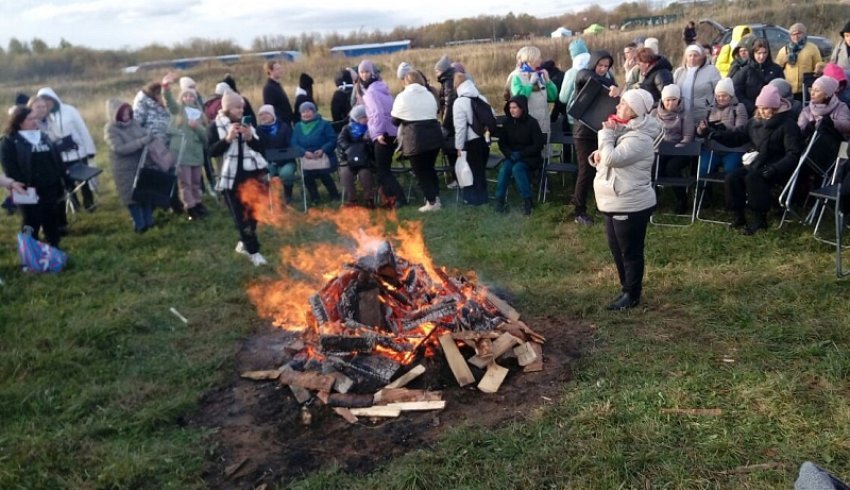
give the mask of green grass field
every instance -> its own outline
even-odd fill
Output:
[[[809,229],[796,225],[746,238],[719,225],[699,224],[687,229],[649,228],[644,306],[632,312],[612,313],[603,308],[617,293],[616,276],[600,225],[579,229],[563,204],[568,191],[556,181],[553,198],[527,219],[515,211],[503,217],[486,207],[475,209],[447,205],[443,211],[422,216],[412,206],[401,211],[401,220],[422,220],[426,243],[437,265],[476,272],[482,280],[510,292],[523,316],[544,316],[593,325],[594,335],[561,399],[506,427],[490,430],[473,427],[448,432],[435,451],[415,451],[367,477],[354,477],[331,470],[294,484],[298,488],[791,488],[801,461],[814,460],[850,479],[850,368],[847,299],[850,283],[834,279],[832,249],[811,239]],[[158,217],[159,228],[136,236],[109,183],[96,213],[78,215],[62,244],[72,258],[67,270],[56,276],[28,276],[18,272],[14,238],[20,216],[0,217],[0,367],[0,488],[203,488],[202,471],[213,449],[204,444],[208,433],[185,424],[202,395],[234,375],[233,359],[239,342],[268,321],[259,317],[244,290],[251,281],[275,275],[274,268],[256,268],[232,251],[237,237],[224,209],[214,206],[213,218],[196,224],[166,214]],[[329,227],[310,226],[295,214],[296,225],[283,230],[263,227],[260,237],[273,266],[280,262],[276,250],[285,245],[337,241]],[[663,409],[721,409],[720,416],[668,414]],[[191,321],[186,326],[168,311],[174,306]],[[736,467],[770,463],[768,469]],[[444,203],[452,203],[454,195],[444,190]]]

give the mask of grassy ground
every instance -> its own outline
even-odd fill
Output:
[[[701,224],[684,230],[652,227],[647,239],[646,306],[628,313],[608,313],[603,306],[616,295],[615,275],[600,226],[577,228],[563,206],[567,191],[558,185],[553,200],[526,219],[517,213],[495,216],[490,209],[447,208],[422,217],[413,208],[402,210],[401,219],[423,219],[426,242],[438,264],[477,271],[482,279],[510,291],[524,314],[556,316],[595,324],[594,346],[576,370],[576,379],[563,387],[563,400],[507,427],[492,431],[470,428],[449,433],[436,451],[413,453],[366,477],[354,478],[331,471],[298,483],[300,488],[646,488],[789,488],[800,461],[814,459],[850,477],[850,439],[848,321],[844,300],[850,284],[833,279],[830,249],[812,240],[800,226],[746,238],[717,225]],[[97,213],[79,215],[63,245],[72,256],[68,270],[57,276],[34,277],[17,272],[13,238],[19,217],[1,218],[0,306],[0,488],[182,488],[203,486],[200,472],[210,448],[203,447],[204,432],[184,425],[202,394],[230,375],[236,344],[262,322],[244,293],[249,281],[274,274],[271,269],[256,269],[232,251],[236,235],[223,210],[202,224],[160,215],[161,226],[141,237],[131,232],[128,218],[109,191]],[[268,255],[276,263],[275,248],[293,242],[332,240],[326,229],[304,225],[285,232],[266,228],[260,233]],[[719,417],[663,414],[669,408],[719,408]],[[729,474],[738,466],[778,462],[769,470]],[[172,305],[191,321],[185,326],[168,312]]]

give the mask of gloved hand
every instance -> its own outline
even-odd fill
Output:
[[[819,128],[825,129],[830,128],[834,128],[834,122],[831,117],[828,116],[824,116],[820,121],[818,125]]]
[[[768,165],[763,167],[759,170],[764,178],[767,180],[771,180],[776,174],[776,169],[772,166]]]

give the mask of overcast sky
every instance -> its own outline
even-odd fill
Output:
[[[103,49],[136,48],[155,42],[168,45],[194,37],[214,39],[232,39],[247,49],[255,37],[263,35],[297,35],[303,32],[327,33],[335,31],[345,34],[359,29],[388,31],[397,26],[418,26],[448,19],[483,15],[502,15],[512,12],[547,17],[575,11],[595,3],[607,8],[620,4],[620,0],[534,0],[394,0],[378,2],[358,2],[350,0],[322,0],[291,2],[270,2],[262,0],[0,0],[0,39],[4,48],[12,36],[25,42],[37,37],[55,47],[62,37],[73,44]]]

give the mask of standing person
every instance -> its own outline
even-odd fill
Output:
[[[313,94],[313,87],[314,81],[312,77],[305,73],[301,73],[299,77],[299,84],[296,90],[296,95],[293,107],[300,108],[302,103],[308,101],[316,104]],[[300,113],[296,112],[294,115],[296,122],[300,120]]]
[[[277,120],[274,109],[271,105],[265,104],[258,109],[258,116],[259,120],[257,129],[258,135],[262,142],[265,150],[283,150],[291,146],[292,129],[290,125]],[[294,185],[296,180],[295,176],[298,164],[293,160],[268,160],[269,177],[278,177],[283,181],[284,193],[284,202],[288,205],[292,202]]]
[[[605,217],[607,241],[616,265],[622,292],[606,309],[613,310],[623,310],[637,306],[641,300],[644,271],[644,253],[646,232],[650,217],[656,205],[656,198],[651,181],[654,149],[653,144],[661,130],[655,118],[649,117],[655,99],[646,90],[634,89],[624,93],[616,111],[604,124],[598,135],[600,148],[591,156],[597,171],[594,181],[594,189],[598,207]]]
[[[587,49],[585,42],[580,37],[570,43],[569,48],[570,55],[572,62],[572,66],[565,72],[558,99],[565,106],[565,111],[569,111],[577,93],[575,81],[578,73],[587,66],[591,56]],[[569,115],[567,119],[571,126],[575,126],[575,120]]]
[[[137,173],[144,147],[153,140],[154,136],[143,128],[133,116],[133,111],[130,105],[116,99],[109,99],[106,103],[107,122],[104,127],[105,141],[109,149],[109,155],[112,168],[112,173],[119,199],[128,210],[136,233],[143,233],[153,226],[153,208],[151,204],[134,201],[132,197],[135,178]]]
[[[472,186],[464,188],[464,203],[476,206],[486,204],[488,200],[486,172],[486,166],[489,155],[489,144],[482,134],[476,133],[472,125],[474,116],[471,99],[478,98],[488,102],[479,92],[475,84],[463,74],[456,74],[454,82],[458,96],[452,109],[455,131],[455,147],[458,158],[463,150],[467,152],[467,159],[473,175],[473,182]],[[549,120],[547,113],[544,118],[548,125]]]
[[[3,137],[0,143],[0,163],[6,176],[19,184],[15,189],[22,191],[21,187],[34,188],[39,201],[34,204],[18,204],[22,215],[22,227],[32,227],[34,237],[38,237],[39,232],[43,231],[45,241],[52,246],[58,247],[61,235],[60,230],[62,207],[64,169],[61,157],[55,146],[50,143],[48,136],[38,129],[37,116],[26,106],[14,106],[3,131]]]
[[[179,96],[179,103],[174,98],[170,90],[166,89],[164,93],[167,106],[172,116],[171,128],[170,149],[178,160],[177,165],[178,180],[184,207],[187,212],[189,220],[196,220],[206,217],[209,213],[202,201],[203,194],[201,186],[202,174],[205,158],[207,123],[201,107],[198,103],[197,94],[194,89],[187,89],[182,91]]]
[[[363,189],[363,205],[368,208],[374,208],[374,197],[372,177],[372,143],[368,133],[368,120],[364,106],[360,105],[351,109],[349,116],[349,123],[342,127],[337,138],[337,147],[341,156],[347,164],[340,166],[340,178],[347,200],[342,204],[347,207],[357,206],[357,197],[355,180],[359,179]]]
[[[79,112],[74,106],[63,103],[51,88],[45,87],[37,91],[37,96],[44,100],[47,106],[47,134],[52,138],[61,138],[70,139],[76,147],[72,149],[60,148],[62,161],[66,168],[76,164],[89,165],[89,161],[94,161],[96,150],[93,140],[86,125]],[[89,181],[82,187],[83,207],[90,211],[94,211],[93,182]],[[74,182],[66,182],[66,186],[73,188]],[[62,213],[62,225],[64,228],[64,207]],[[71,199],[77,199],[73,195]]]
[[[315,104],[306,100],[299,108],[300,120],[293,128],[292,145],[302,157],[302,168],[304,183],[309,198],[315,206],[320,202],[316,179],[320,179],[328,192],[331,200],[339,200],[341,197],[331,176],[332,172],[336,170],[338,164],[335,152],[337,136],[330,125],[317,111]],[[326,156],[330,167],[323,169],[304,170],[304,159],[322,159]]]
[[[354,86],[350,70],[343,69],[339,71],[334,80],[337,87],[332,96],[331,105],[332,125],[335,131],[339,132],[345,124],[347,124],[349,114],[352,108],[351,100]]]
[[[748,25],[737,25],[733,27],[730,43],[722,46],[715,60],[715,65],[722,77],[727,77],[730,69],[733,63],[733,51],[746,36],[751,35],[752,31],[751,27]]]
[[[543,133],[548,135],[550,131],[549,109],[548,104],[556,99],[558,95],[555,84],[550,80],[547,72],[541,68],[542,58],[540,50],[534,46],[525,46],[519,50],[516,56],[520,66],[513,72],[511,80],[511,96],[524,95],[528,100],[530,116],[536,119]]]
[[[543,162],[541,152],[545,143],[545,139],[537,121],[528,115],[527,100],[522,94],[510,99],[505,105],[504,111],[508,118],[504,125],[498,131],[498,145],[505,158],[500,169],[497,183],[495,208],[497,212],[505,212],[505,202],[508,186],[512,177],[523,200],[523,212],[526,216],[532,213],[532,190],[529,177],[531,171],[540,168]]]
[[[392,122],[391,115],[393,99],[386,84],[375,71],[374,64],[368,60],[362,60],[358,67],[358,72],[360,84],[365,90],[363,100],[367,113],[369,134],[373,142],[378,181],[385,198],[390,202],[392,207],[399,208],[407,204],[403,189],[391,171],[391,167],[398,129]]]
[[[555,84],[556,94],[559,94],[562,87],[565,73],[559,69],[555,61],[553,60],[546,60],[541,64],[541,68],[547,72],[550,80]],[[556,96],[550,116],[550,120],[553,124],[558,118],[566,113],[566,105],[562,103],[558,97]],[[555,128],[556,131],[561,131],[563,128]]]
[[[283,67],[279,60],[267,61],[264,65],[264,69],[268,78],[263,88],[263,103],[274,107],[277,120],[290,125],[294,123],[294,116],[293,111],[287,96],[280,82],[283,72]]]
[[[575,223],[588,227],[594,223],[593,219],[587,212],[587,205],[588,195],[594,179],[595,169],[588,161],[588,157],[597,149],[597,135],[594,130],[579,122],[573,126],[574,146],[576,151],[578,171],[573,195],[571,201],[575,208]],[[616,90],[616,83],[612,74],[613,58],[607,51],[593,51],[588,66],[577,74],[575,86],[576,93],[581,92],[585,85],[593,79],[606,88]]]
[[[257,222],[253,215],[253,211],[247,206],[240,195],[245,183],[251,180],[261,182],[266,173],[267,163],[261,155],[264,149],[253,127],[241,123],[244,111],[243,97],[233,91],[224,93],[222,100],[222,108],[213,124],[210,124],[207,136],[211,157],[222,157],[221,174],[215,189],[221,192],[230,211],[241,239],[234,250],[238,253],[247,255],[255,266],[266,265],[267,261],[260,252],[260,246],[256,232]]]
[[[180,88],[181,93],[182,93],[188,90],[193,90],[196,94],[197,103],[200,107],[204,107],[204,101],[198,88],[195,80],[187,76],[179,77],[178,83]]]
[[[781,67],[774,62],[772,56],[769,43],[763,39],[757,39],[753,42],[752,57],[756,63],[757,67],[762,73],[765,84],[769,83],[776,79],[784,79],[784,75]]]
[[[454,103],[457,98],[457,93],[454,81],[455,70],[452,66],[452,62],[447,55],[443,55],[435,64],[435,73],[440,87],[439,91],[438,114],[443,129],[444,141],[443,152],[450,166],[454,168],[457,158],[457,154],[454,143],[456,131],[454,124],[453,111]],[[448,184],[448,188],[456,188],[458,184],[454,181]]]
[[[714,97],[714,89],[721,76],[716,67],[706,62],[707,58],[702,48],[696,45],[689,45],[685,50],[682,66],[676,69],[674,76],[674,82],[680,89],[685,110],[689,111],[693,118],[692,125],[696,125],[700,121],[705,120]]]
[[[755,99],[766,82],[764,73],[756,59],[756,41],[753,36],[746,36],[735,50],[735,61],[729,71],[729,77],[733,84],[735,94],[739,102],[745,106],[748,116],[755,111]],[[762,44],[759,44],[759,49],[765,53]],[[781,76],[781,70],[778,70],[778,76]],[[762,62],[766,61],[762,55]]]
[[[846,71],[850,71],[850,22],[847,22],[840,32],[841,40],[834,49],[830,57],[829,61]]]
[[[438,104],[432,92],[428,90],[423,76],[417,70],[412,70],[404,75],[405,88],[395,99],[392,110],[393,123],[399,125],[402,154],[409,159],[414,173],[425,198],[425,203],[418,211],[423,212],[435,211],[441,208],[438,178],[435,168],[435,163],[440,150],[443,146],[443,137],[441,127],[437,117]]]
[[[235,79],[231,73],[227,73],[223,78],[222,81],[228,85],[232,91],[242,96],[242,99],[244,104],[243,115],[249,117],[252,125],[256,124],[257,119],[256,114],[249,99],[240,93],[237,87],[237,83]]]
[[[804,76],[815,72],[815,66],[823,60],[818,48],[815,44],[808,41],[806,27],[801,23],[795,23],[789,28],[790,38],[789,43],[782,47],[777,54],[775,62],[783,69],[784,77],[791,85],[794,99],[802,101],[804,97]]]
[[[688,22],[683,31],[683,41],[686,46],[691,45],[695,43],[697,38],[697,32],[694,20],[692,20]]]
[[[623,66],[623,73],[625,78],[624,87],[628,87],[638,83],[640,70],[638,65],[637,54],[639,47],[637,43],[633,41],[626,44],[623,50],[624,59]]]
[[[657,54],[650,47],[644,47],[639,50],[637,55],[641,78],[638,87],[650,93],[657,106],[661,98],[661,92],[665,86],[674,83],[672,71],[672,66],[668,60],[662,56]],[[626,91],[633,88],[625,87]]]

